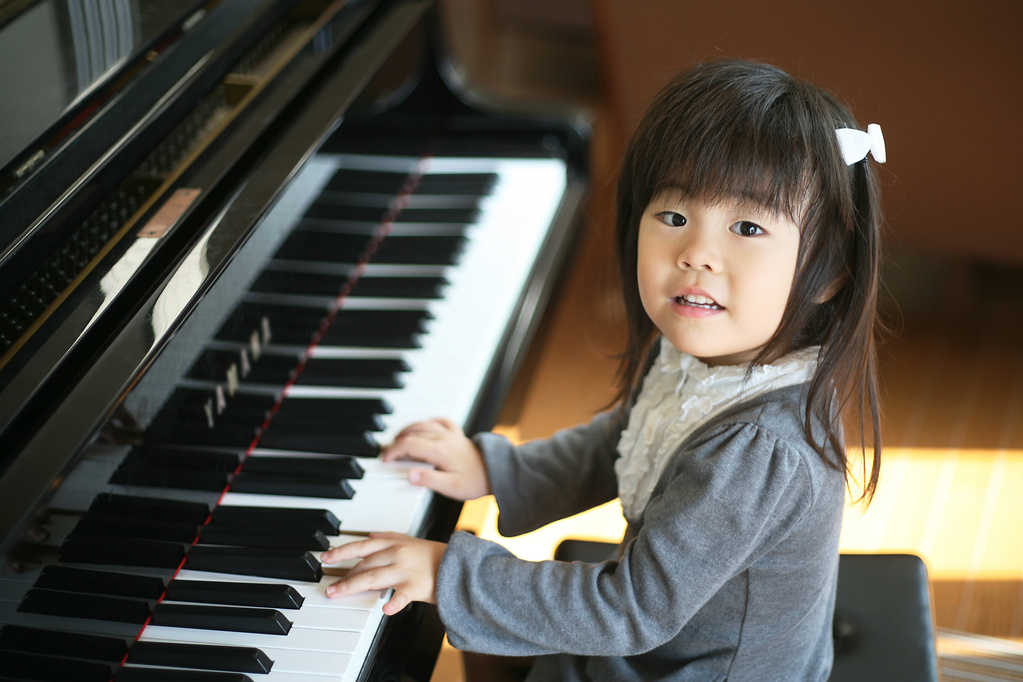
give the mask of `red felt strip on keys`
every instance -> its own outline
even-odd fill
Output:
[[[391,202],[387,212],[371,238],[369,243],[323,319],[313,337],[254,438],[247,448],[233,474],[240,473],[246,460],[258,445],[262,435],[270,425],[288,392],[295,383],[344,304],[347,298],[386,236],[390,233],[391,227],[408,204],[411,196],[430,167],[431,156],[424,156],[416,164]],[[175,570],[167,585],[177,577],[187,561],[187,555]],[[151,614],[142,625],[134,641],[139,640],[151,621]],[[230,482],[217,499],[214,509],[221,503],[230,489]],[[160,603],[166,598],[167,587],[155,603]],[[205,527],[212,520],[212,511],[202,526]],[[130,649],[121,662],[123,667],[130,655]],[[199,539],[198,534],[191,544],[196,545]]]

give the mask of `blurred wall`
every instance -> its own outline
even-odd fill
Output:
[[[1023,216],[1020,211],[1023,180],[1023,82],[1023,3],[1018,0],[932,0],[776,0],[772,1],[592,0],[607,109],[623,139],[634,127],[650,99],[677,67],[714,57],[739,57],[767,61],[834,91],[851,106],[860,123],[880,122],[885,133],[889,160],[881,172],[886,212],[894,244],[914,251],[1018,263],[1023,262]]]

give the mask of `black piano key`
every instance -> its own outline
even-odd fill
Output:
[[[337,535],[340,531],[340,522],[334,514],[328,510],[322,509],[290,508],[271,508],[243,506],[220,505],[214,510],[210,524],[245,525],[261,528],[275,528],[280,527],[313,532],[317,531],[329,536]]]
[[[232,472],[236,470],[241,460],[241,451],[234,449],[219,449],[211,447],[191,447],[155,442],[147,443],[135,446],[125,462],[132,460],[143,461],[150,465],[197,470]]]
[[[242,547],[227,547],[203,545],[196,545],[190,549],[186,568],[219,573],[227,573],[277,578],[307,582],[318,582],[322,577],[322,570],[319,563],[312,554],[307,551]]]
[[[466,172],[436,173],[430,172],[420,177],[415,190],[415,194],[450,195],[468,195],[482,197],[490,194],[499,177],[498,173],[490,172]]]
[[[287,404],[287,409],[282,409],[273,416],[270,428],[321,431],[325,433],[335,433],[340,436],[367,431],[380,432],[384,427],[382,416],[388,411],[374,412],[364,412],[360,409],[351,413],[345,409],[350,405],[358,408],[364,406],[351,404],[355,402],[339,399],[335,409],[323,409],[324,405],[317,400],[308,400],[301,398],[292,398],[282,402],[282,408]],[[308,402],[309,410],[304,408]]]
[[[253,682],[253,678],[244,673],[226,672],[216,672],[182,669],[178,670],[161,668],[123,666],[114,673],[114,682]]]
[[[247,374],[240,378],[240,383],[259,384],[283,387],[291,379],[293,374],[300,364],[301,357],[297,355],[262,354],[258,361],[253,361]],[[221,353],[227,351],[215,351]]]
[[[315,476],[303,476],[272,474],[249,474],[242,472],[231,481],[231,491],[241,493],[263,494],[336,499],[351,499],[354,495],[354,490],[345,478],[332,479]]]
[[[348,205],[323,202],[317,202],[310,206],[302,220],[319,220],[346,222],[362,222],[378,224],[384,221],[391,209],[388,205],[376,206]],[[472,224],[478,220],[479,212],[478,208],[449,207],[425,208],[406,207],[394,218],[393,222],[402,223]]]
[[[78,594],[60,591],[32,588],[25,595],[18,607],[21,612],[72,618],[109,621],[137,624],[142,625],[150,615],[150,607],[146,601],[101,595]]]
[[[206,349],[200,355],[186,374],[189,378],[224,381],[232,364],[239,373],[239,379],[242,370],[241,363],[241,350]],[[251,363],[251,359],[247,356],[246,361]]]
[[[244,473],[320,476],[334,478],[357,479],[363,478],[365,471],[356,458],[344,456],[318,457],[295,457],[254,455],[247,458],[242,469]]]
[[[152,609],[151,623],[160,626],[280,635],[285,635],[290,631],[292,623],[280,611],[273,609],[167,603],[159,603]]]
[[[252,444],[265,418],[253,417],[251,423],[243,425],[215,422],[211,428],[204,423],[195,423],[184,420],[177,423],[170,421],[152,424],[146,433],[146,440],[181,446],[205,446],[245,450]]]
[[[163,409],[146,431],[146,442],[167,445],[203,445],[213,449],[244,449],[250,445],[271,411],[276,399],[272,396],[253,395],[239,392],[232,396],[225,396],[226,408],[218,412],[213,391],[181,389],[175,392],[175,397],[190,396],[179,409]],[[166,460],[168,465],[176,468],[183,465],[172,456]],[[200,467],[227,470],[225,466],[210,467],[200,462]]]
[[[94,536],[77,534],[67,538],[60,547],[60,560],[67,563],[97,564],[160,568],[178,568],[185,556],[185,551],[182,545],[177,543],[140,539]]]
[[[111,674],[111,666],[103,663],[57,658],[47,655],[40,655],[8,651],[0,651],[0,679],[23,681],[58,682],[109,682]]]
[[[369,206],[360,206],[342,205],[331,203],[318,202],[311,205],[303,216],[303,220],[365,222],[375,224],[381,223],[387,215],[390,209],[387,205]]]
[[[483,196],[489,194],[498,178],[496,173],[430,173],[419,178],[414,190],[414,194],[460,195]],[[408,180],[409,174],[396,172],[375,172],[358,170],[342,169],[337,172],[325,186],[325,191],[361,192],[394,195],[398,194]]]
[[[261,583],[247,583],[220,581],[180,580],[171,581],[167,589],[166,599],[170,601],[189,602],[282,609],[299,609],[305,600],[292,586],[285,584]]]
[[[426,323],[430,316],[425,310],[351,310],[342,308],[335,317],[323,341],[326,345],[365,346],[388,348],[417,348],[416,335],[426,332]],[[305,346],[309,344],[327,312],[323,309],[244,301],[235,308],[216,335],[219,340],[246,342],[265,316],[269,321],[273,341],[280,344]],[[192,411],[201,410],[202,401]]]
[[[257,529],[250,526],[234,526],[212,523],[204,528],[199,539],[202,544],[293,549],[324,551],[329,549],[329,542],[326,536],[318,531],[299,531],[275,532],[275,529]],[[254,489],[242,489],[237,492],[267,492]],[[325,494],[320,497],[330,497]]]
[[[306,364],[296,380],[297,385],[327,386],[361,388],[403,388],[402,374],[411,371],[410,366],[402,359],[363,359],[321,358],[313,357]],[[258,381],[262,367],[253,373],[253,381]]]
[[[67,632],[8,624],[0,628],[0,650],[17,651],[27,653],[60,656],[118,663],[124,659],[128,652],[127,642],[120,638]]]
[[[494,185],[498,179],[498,174],[494,173],[428,173],[420,178],[415,190],[416,194],[485,196],[490,194]]]
[[[339,275],[314,272],[302,272],[280,269],[268,269],[263,272],[252,286],[251,291],[263,293],[270,293],[321,296],[337,296],[342,291],[342,287],[348,279]],[[355,284],[349,295],[360,297],[373,297],[424,299],[438,299],[442,297],[446,281],[443,277],[384,277],[363,275]],[[226,368],[218,368],[222,374]]]
[[[331,232],[322,230],[296,229],[288,237],[275,256],[276,259],[339,263],[358,263],[368,243],[367,236],[340,232]],[[465,237],[457,235],[433,235],[429,236],[390,236],[382,240],[372,257],[372,262],[381,264],[454,265],[465,247]]]
[[[252,292],[322,296],[337,296],[349,278],[336,274],[329,274],[309,272],[299,272],[268,269],[263,271],[250,288]]]
[[[366,430],[382,430],[382,424],[379,420],[379,415],[389,414],[394,410],[386,400],[375,398],[307,398],[293,397],[283,400],[273,416],[272,424],[276,426],[289,425],[305,427],[318,425],[325,421],[345,425],[349,428],[360,428]]]
[[[352,292],[352,296],[365,297],[408,298],[417,299],[438,299],[442,298],[447,281],[442,277],[393,277],[363,276],[357,282]]]
[[[151,600],[158,600],[166,587],[164,581],[158,577],[84,569],[59,565],[48,565],[43,568],[39,577],[33,585],[38,588],[128,597]]]
[[[224,394],[222,408],[216,408],[214,389],[178,388],[173,393],[148,431],[152,432],[159,425],[173,425],[187,423],[205,425],[209,417],[206,410],[206,403],[214,399],[214,410],[213,419],[217,425],[230,424],[249,426],[254,424],[258,426],[273,407],[276,401],[276,396],[241,392],[230,395]]]
[[[191,543],[198,533],[198,525],[184,522],[119,516],[100,513],[88,513],[81,518],[72,531],[72,534],[100,535],[110,537],[141,538],[174,542]]]
[[[343,169],[339,169],[331,178],[325,186],[325,192],[333,191],[360,192],[378,194],[397,195],[409,178],[410,173]]]
[[[196,502],[103,493],[96,496],[90,506],[89,512],[103,512],[116,515],[165,520],[202,524],[208,519],[211,511],[208,505]]]
[[[226,419],[232,419],[238,423],[250,423],[253,415],[262,416],[272,409],[276,401],[276,396],[244,392],[237,392],[233,395],[224,395],[225,403],[224,412],[219,413],[216,417],[217,421],[222,422]],[[181,390],[182,395],[193,396],[191,400],[210,395],[210,393],[205,393],[201,390]]]
[[[373,262],[380,264],[442,265],[456,265],[466,244],[465,237],[444,235],[446,236],[393,236],[385,238],[373,256]]]
[[[356,264],[360,262],[372,240],[369,234],[350,234],[297,229],[292,231],[279,248],[274,257],[276,259]]]
[[[328,313],[326,305],[322,308],[242,301],[231,313],[217,334],[217,339],[247,342],[254,330],[260,329],[264,318],[268,321],[273,342],[284,344],[306,346]]]
[[[128,661],[135,664],[236,672],[264,674],[270,672],[273,662],[265,653],[254,647],[229,646],[140,641],[132,645]]]
[[[111,484],[169,488],[187,490],[220,491],[226,489],[230,477],[226,472],[206,471],[150,466],[138,463],[119,466],[111,476],[110,480]]]
[[[414,310],[350,310],[342,308],[322,338],[321,344],[325,346],[368,347],[395,349],[409,349],[420,347],[418,335],[426,333],[429,315],[426,311]]]
[[[401,359],[375,358],[343,358],[313,357],[306,361],[295,380],[296,385],[307,385],[364,388],[401,388],[403,384],[400,375],[411,370],[407,362]],[[298,356],[264,354],[258,361],[252,364],[248,374],[240,379],[240,385],[257,384],[282,387],[291,380],[301,361]],[[211,353],[234,354],[229,351],[205,351]],[[214,376],[198,376],[194,378],[214,379]]]

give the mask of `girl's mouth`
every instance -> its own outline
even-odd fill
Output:
[[[723,308],[710,298],[699,295],[683,295],[678,296],[673,299],[678,305],[690,306],[710,310],[722,310]]]

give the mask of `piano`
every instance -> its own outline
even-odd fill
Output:
[[[0,322],[0,680],[299,682],[429,679],[442,635],[434,607],[418,604],[385,618],[378,592],[328,601],[323,588],[347,567],[321,565],[320,551],[370,532],[392,530],[443,541],[453,528],[461,506],[408,484],[405,465],[379,462],[377,449],[409,421],[444,414],[474,431],[491,427],[529,344],[570,244],[585,189],[587,127],[583,116],[515,113],[486,106],[465,89],[442,48],[436,10],[428,0],[22,0],[0,7]]]

